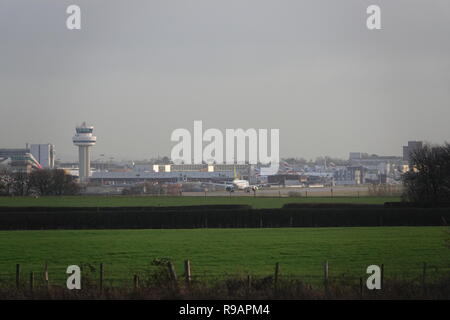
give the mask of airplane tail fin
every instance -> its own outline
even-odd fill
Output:
[[[238,175],[236,170],[236,166],[234,166],[234,179],[237,180],[235,179],[240,179],[240,175]]]

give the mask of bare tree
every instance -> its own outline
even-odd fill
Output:
[[[52,190],[53,194],[58,195],[73,195],[79,193],[80,189],[79,185],[75,181],[75,180],[72,176],[67,174],[64,170],[59,169],[55,169],[51,171],[52,179]]]
[[[421,203],[435,204],[446,203],[450,203],[450,144],[446,143],[444,146],[438,146],[426,145],[411,154],[411,170],[404,175],[403,179],[405,187],[404,198],[409,201]]]
[[[16,172],[12,174],[11,193],[14,195],[21,196],[25,196],[29,194],[30,188],[29,178],[29,174],[25,172]]]
[[[10,172],[5,169],[1,170],[0,171],[0,195],[10,195],[13,179]]]
[[[68,195],[75,194],[79,192],[79,187],[75,182],[73,177],[67,174],[64,170],[58,169],[49,170],[48,169],[34,171],[30,175],[30,184],[31,188],[41,196],[54,195]]]
[[[30,175],[29,178],[30,187],[34,189],[39,195],[43,196],[50,195],[53,193],[53,184],[54,184],[51,170],[44,169],[42,170],[33,171]]]

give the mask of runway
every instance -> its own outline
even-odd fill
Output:
[[[333,187],[283,187],[270,187],[261,189],[254,192],[248,192],[241,190],[232,192],[224,191],[191,192],[183,192],[183,196],[229,196],[236,197],[240,196],[253,197],[319,197],[346,196],[352,197],[363,196],[367,196],[369,192],[368,186],[335,186]]]

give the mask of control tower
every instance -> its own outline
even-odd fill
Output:
[[[93,131],[94,127],[90,126],[87,126],[85,122],[80,126],[76,127],[76,133],[73,137],[73,141],[74,145],[79,147],[79,176],[80,182],[87,182],[89,178],[90,172],[90,148],[96,144],[96,136],[93,136]]]

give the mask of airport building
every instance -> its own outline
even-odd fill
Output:
[[[243,175],[247,175],[251,169],[251,165],[245,164],[156,164],[152,165],[152,172],[180,172],[195,171],[204,172],[229,171],[234,172],[235,170],[237,174]]]
[[[0,165],[8,167],[11,171],[16,172],[23,172],[30,173],[34,169],[40,169],[44,167],[35,156],[31,150],[32,147],[35,152],[37,145],[31,145],[31,149],[27,144],[26,148],[8,148],[0,149]],[[41,160],[48,159],[45,163],[52,164],[54,157],[54,148],[52,145],[48,145],[52,152],[49,152],[47,159],[43,154]]]
[[[112,172],[98,171],[100,172],[93,172],[89,182],[110,185],[129,185],[146,182],[155,183],[166,183],[189,182],[203,182],[226,181],[232,181],[234,177],[234,173],[229,171],[223,172],[213,172],[191,171],[165,172],[148,172],[144,171]]]
[[[55,162],[55,149],[54,145],[50,144],[31,144],[30,147],[30,152],[33,156],[40,164],[43,168],[54,168]]]

